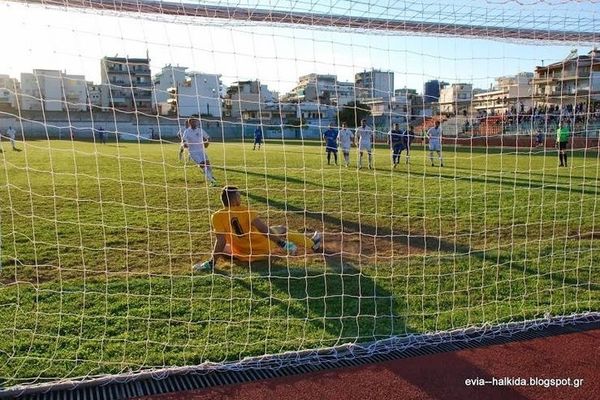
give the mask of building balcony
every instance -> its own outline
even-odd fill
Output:
[[[106,68],[107,71],[114,72],[121,72],[122,70],[123,69],[116,67],[118,66],[112,65],[107,65]]]
[[[556,73],[543,76],[534,77],[532,82],[536,83],[553,82],[565,80],[582,79],[590,78],[590,71],[561,71]]]
[[[75,102],[80,100],[84,98],[85,98],[85,96],[76,94],[72,94],[74,95],[66,95],[65,98],[66,101]]]
[[[571,74],[564,75],[556,80],[560,81],[575,80],[581,80],[579,81],[585,80],[589,80],[590,78],[590,74],[588,73],[586,74],[582,73],[576,74],[575,73]]]

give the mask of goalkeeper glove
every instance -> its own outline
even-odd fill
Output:
[[[211,260],[196,264],[192,267],[195,272],[213,272],[214,268],[214,262],[211,258]]]
[[[282,249],[286,251],[286,253],[293,255],[296,253],[297,249],[297,247],[294,243],[283,240],[281,240],[278,244]]]

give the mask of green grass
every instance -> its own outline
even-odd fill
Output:
[[[246,201],[272,223],[324,230],[328,256],[302,256],[249,266],[220,264],[218,274],[191,276],[190,264],[207,258],[211,248],[210,215],[220,207],[219,188],[207,188],[197,168],[177,162],[177,145],[135,144],[96,146],[90,143],[32,141],[19,153],[4,149],[0,171],[0,226],[1,232],[0,315],[0,386],[139,370],[143,368],[238,360],[244,357],[447,329],[599,310],[598,269],[600,258],[597,220],[600,167],[597,153],[577,153],[570,158],[571,169],[557,169],[556,155],[513,150],[446,149],[444,169],[429,166],[421,147],[414,148],[410,165],[390,171],[388,150],[376,150],[376,171],[327,167],[321,148],[293,143],[268,143],[263,152],[238,143],[212,144],[208,151],[220,183],[235,184],[247,194]]]

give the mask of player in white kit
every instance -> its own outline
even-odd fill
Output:
[[[19,149],[16,147],[16,143],[15,136],[16,138],[16,133],[15,129],[11,126],[10,125],[7,131],[7,135],[11,144],[12,148],[12,150],[16,151]]]
[[[350,149],[354,141],[354,135],[352,131],[347,128],[347,123],[342,121],[342,125],[338,135],[338,142],[342,150],[343,155],[344,159],[344,163],[345,167],[349,167],[350,155]]]
[[[366,120],[362,118],[361,122],[361,126],[356,129],[356,137],[359,142],[359,157],[358,168],[361,169],[362,167],[362,162],[363,152],[367,152],[368,156],[368,163],[369,169],[373,169],[372,160],[373,132],[371,128],[366,125]]]
[[[182,142],[188,150],[190,158],[200,167],[202,168],[208,182],[213,186],[217,185],[217,182],[212,173],[212,169],[210,165],[210,162],[206,153],[206,148],[208,147],[210,138],[208,134],[200,127],[198,119],[194,118],[190,118],[188,121],[189,127],[182,133]]]
[[[443,167],[442,151],[442,147],[441,143],[442,139],[442,131],[440,127],[440,122],[436,121],[434,127],[430,128],[427,132],[427,136],[429,140],[429,148],[430,158],[432,166],[435,166],[433,156],[434,151],[437,152],[439,161],[440,161],[440,166]]]

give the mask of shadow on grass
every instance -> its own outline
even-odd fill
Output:
[[[530,171],[528,170],[519,170],[515,171],[512,169],[498,169],[482,168],[462,167],[458,166],[454,168],[459,170],[472,171],[481,171],[485,173],[500,174],[505,174],[516,173],[522,176],[525,175],[539,177],[564,178],[572,178],[568,175],[563,175],[553,172],[555,171],[541,172],[531,172],[534,171],[545,171],[545,168],[556,168],[556,172],[570,172],[570,169],[573,165],[573,160],[571,157],[569,164],[569,168],[562,169],[558,167],[558,158],[556,158],[556,165],[551,165],[544,168],[535,169]],[[580,178],[582,179],[586,176],[576,175],[573,177],[578,179]],[[544,183],[538,180],[537,183]],[[596,167],[590,167],[591,170]],[[586,186],[595,186],[586,184]],[[523,179],[528,181],[526,178],[521,178]],[[554,164],[554,157],[552,162]]]
[[[542,279],[547,279],[561,285],[567,284],[575,286],[599,286],[583,280],[566,277],[564,273],[545,273],[540,276],[539,271],[528,266],[524,262],[513,259],[511,255],[493,251],[478,250],[457,242],[444,240],[438,237],[432,236],[393,231],[388,228],[339,219],[330,215],[320,212],[311,212],[291,204],[248,193],[247,196],[252,199],[286,211],[301,213],[305,219],[309,218],[319,222],[321,226],[327,224],[331,226],[338,226],[345,230],[363,233],[373,237],[382,236],[389,238],[397,244],[411,248],[419,249],[424,252],[430,251],[435,252],[443,252],[453,254],[464,254],[485,262],[489,262],[498,266],[505,266],[509,269],[527,276],[538,276]],[[330,266],[333,259],[329,258]]]
[[[299,345],[298,349],[338,346],[347,343],[368,342],[411,333],[407,330],[404,312],[396,296],[382,285],[376,279],[361,273],[359,269],[338,255],[324,255],[327,271],[318,270],[317,262],[309,268],[301,268],[289,266],[284,258],[278,260],[252,262],[251,264],[236,263],[238,269],[249,270],[267,280],[272,289],[268,291],[259,289],[257,285],[252,285],[252,279],[236,279],[236,283],[243,287],[254,298],[269,299],[271,310],[279,310],[286,313],[287,319],[312,327],[303,329],[303,337],[299,338],[305,345]],[[228,272],[222,270],[214,273],[229,276]],[[380,276],[379,280],[386,279]]]
[[[246,170],[242,170],[228,167],[214,166],[212,168],[224,171],[228,173],[231,172],[240,174],[245,175],[249,175],[279,181],[286,183],[293,183],[302,185],[309,184],[320,188],[324,188],[334,190],[340,190],[340,187],[329,186],[322,183],[318,183],[309,181],[302,179],[293,177],[286,175],[277,175],[266,173],[259,173]]]
[[[557,185],[556,183],[548,184],[538,180],[529,180],[521,178],[509,177],[505,178],[493,177],[486,176],[486,177],[461,176],[438,173],[428,173],[427,171],[423,171],[421,175],[432,178],[442,178],[450,180],[481,183],[488,184],[522,188],[529,189],[541,189],[549,191],[554,190],[567,193],[576,193],[595,196],[598,191],[579,188],[568,187]],[[586,186],[592,187],[596,186],[586,184]]]
[[[275,208],[286,211],[302,214],[305,219],[311,219],[317,221],[322,225],[328,225],[341,227],[342,231],[359,232],[366,235],[376,237],[381,236],[394,239],[392,240],[401,245],[419,249],[425,251],[439,251],[455,253],[467,253],[471,251],[470,247],[453,242],[443,240],[438,237],[432,236],[393,232],[388,228],[361,223],[353,221],[343,220],[322,212],[311,212],[303,208],[294,205],[290,203],[267,198],[262,196],[251,193],[246,193],[247,197]]]

